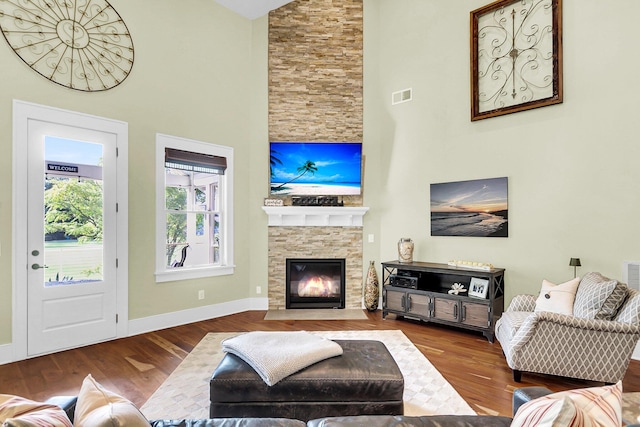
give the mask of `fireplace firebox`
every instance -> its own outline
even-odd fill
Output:
[[[343,309],[345,305],[345,259],[286,259],[286,309],[311,308],[332,308]]]

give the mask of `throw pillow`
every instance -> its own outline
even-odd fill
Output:
[[[3,427],[36,427],[40,426],[63,427],[72,427],[72,424],[64,411],[59,406],[34,401],[17,396],[7,395],[0,395],[0,422]]]
[[[628,296],[626,300],[623,304],[615,318],[616,321],[624,323],[635,324],[640,324],[640,292],[632,288],[627,288]]]
[[[573,315],[577,317],[589,319],[612,319],[626,296],[626,285],[605,277],[596,272],[591,272],[584,276],[580,282],[575,298]]]
[[[575,278],[567,282],[558,285],[543,279],[540,294],[536,301],[535,312],[539,312],[543,311],[569,315],[573,315],[573,307],[577,289],[580,282],[580,278]]]
[[[609,427],[622,425],[622,381],[614,385],[571,390],[550,394],[526,403],[519,409],[514,417],[514,423],[517,419],[520,424],[511,424],[511,426],[551,426],[558,427],[562,426],[573,427]],[[564,410],[571,412],[571,408],[566,403],[567,399],[571,400],[573,408],[573,417],[569,420],[561,415]],[[536,424],[535,419],[544,420],[552,420],[545,424]],[[559,416],[551,417],[556,411]]]
[[[89,374],[83,381],[79,394],[75,413],[74,424],[77,427],[110,427],[114,426],[141,427],[149,427],[149,423],[142,413],[127,399],[117,394],[107,390],[102,386]]]
[[[577,410],[572,400],[568,397],[563,399],[536,399],[524,404],[519,408],[514,417],[510,427],[553,427],[570,426],[573,419],[575,418]]]
[[[618,312],[623,305],[628,295],[628,286],[624,283],[618,281],[616,286],[613,291],[607,299],[603,305],[602,309],[598,313],[595,318],[599,319],[611,320],[616,317]]]

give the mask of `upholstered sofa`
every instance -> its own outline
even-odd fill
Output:
[[[610,383],[615,383],[623,378],[640,335],[640,292],[628,287],[623,283],[605,277],[598,273],[589,273],[583,277],[558,285],[544,281],[539,295],[516,295],[496,324],[496,337],[502,347],[508,365],[513,371],[514,381],[520,382],[522,372],[533,372]]]
[[[0,395],[0,423],[4,427],[19,427],[41,425],[52,427],[98,427],[105,426],[152,427],[348,427],[352,426],[385,427],[531,427],[543,425],[563,426],[570,425],[577,419],[591,422],[584,425],[611,426],[622,425],[622,382],[612,385],[552,393],[544,387],[527,387],[514,390],[513,398],[513,418],[502,416],[444,415],[420,416],[386,415],[374,415],[327,417],[313,419],[306,422],[287,418],[225,418],[149,420],[127,399],[103,388],[89,375],[84,381],[78,396],[61,396],[52,398],[44,402],[36,402],[16,396]]]
[[[612,414],[620,411],[622,388],[620,384],[616,385],[555,393],[544,387],[527,387],[516,389],[513,395],[513,408],[514,418],[501,416],[446,415],[418,416],[368,415],[318,418],[306,422],[284,418],[221,418],[165,420],[152,420],[144,423],[154,427],[349,427],[353,426],[384,427],[510,427],[538,426],[542,422],[553,422],[554,426],[569,425],[574,419],[576,413],[580,411],[579,420],[594,419],[599,423],[594,425],[621,425],[620,418],[616,422],[609,418]],[[109,420],[97,423],[95,417],[88,425],[124,425],[134,427],[141,425],[128,419],[117,403],[106,413],[101,413],[103,417],[113,417]],[[56,397],[48,400],[48,403],[61,407],[73,423],[76,412],[83,412],[75,408],[79,398],[73,397]]]
[[[511,425],[512,418],[501,416],[447,415],[429,416],[361,415],[361,416],[329,417],[316,419],[305,422],[299,420],[283,418],[226,418],[150,420],[149,424],[153,427],[326,427],[359,426],[365,425],[369,427],[445,427],[449,426],[454,427],[506,427]],[[521,405],[535,398],[549,394],[551,391],[543,387],[527,387],[516,390],[513,397],[513,412],[515,413]],[[63,409],[73,423],[76,410],[77,396],[58,396],[50,399],[46,402],[58,406]]]

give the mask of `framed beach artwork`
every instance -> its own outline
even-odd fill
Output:
[[[507,177],[431,184],[430,188],[431,198],[431,236],[501,237],[508,237],[508,228]]]

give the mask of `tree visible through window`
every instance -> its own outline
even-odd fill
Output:
[[[79,141],[46,135],[45,141],[44,230],[45,234],[44,251],[44,263],[47,267],[44,273],[45,285],[50,286],[61,284],[77,284],[103,280],[103,224],[104,220],[103,203],[104,194],[103,181],[103,146],[98,143]]]

